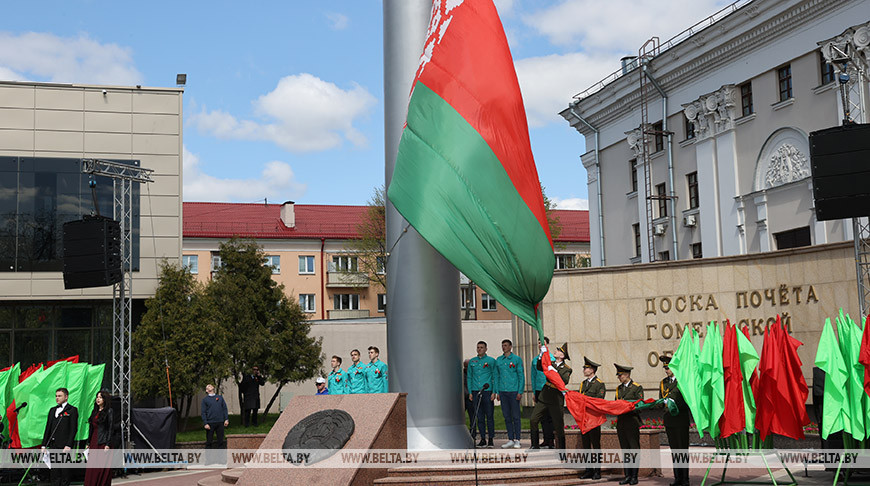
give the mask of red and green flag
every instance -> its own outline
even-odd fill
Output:
[[[43,439],[49,408],[56,406],[55,393],[58,388],[67,386],[68,361],[61,361],[50,368],[39,370],[13,388],[14,399],[19,403],[28,402],[28,406],[22,409],[18,415],[18,431],[22,447],[28,448],[40,445]]]
[[[759,356],[746,332],[736,332],[737,343],[741,367],[743,400],[745,420],[745,428],[748,433],[754,433],[755,429],[756,402],[751,387],[751,380],[755,375],[755,370],[759,361]]]
[[[726,319],[723,347],[724,400],[724,410],[719,422],[720,433],[722,438],[728,437],[745,429],[746,425],[746,411],[744,404],[743,378],[737,337],[738,331]]]
[[[548,291],[555,263],[552,243],[539,180],[530,145],[526,115],[510,51],[496,8],[491,0],[435,0],[433,6],[426,42],[412,86],[406,124],[399,146],[397,160],[388,191],[389,200],[421,236],[458,269],[514,314],[541,330],[536,307]]]

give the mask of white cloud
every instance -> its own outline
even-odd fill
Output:
[[[266,163],[258,179],[245,179],[218,178],[204,173],[200,167],[200,158],[183,147],[183,164],[184,176],[183,199],[187,201],[250,202],[267,198],[274,201],[297,200],[306,193],[306,185],[298,182],[289,164],[279,161],[273,161]]]
[[[556,197],[551,198],[551,200],[555,205],[555,209],[576,210],[588,210],[588,200],[580,198],[569,198],[563,199]]]
[[[134,66],[131,49],[110,43],[102,44],[83,33],[76,37],[59,37],[53,34],[31,32],[18,35],[6,32],[0,32],[0,78],[14,80],[48,81],[52,82],[127,85],[142,84],[142,75]]]
[[[334,30],[343,30],[347,28],[349,24],[349,19],[346,15],[339,13],[329,12],[325,14],[330,23],[330,27]]]
[[[190,117],[190,123],[200,131],[224,139],[255,140],[270,141],[289,151],[296,152],[319,151],[330,149],[341,145],[344,139],[357,146],[366,146],[366,137],[353,126],[355,120],[367,114],[376,103],[376,99],[363,87],[355,83],[346,91],[334,84],[307,73],[283,77],[274,90],[253,101],[254,112],[261,120],[240,120],[233,115],[220,110],[212,111],[203,110]]]
[[[556,54],[547,56],[521,59],[514,61],[530,127],[542,126],[552,122],[564,122],[557,112],[564,109],[571,100],[572,96],[599,80],[608,73],[614,63],[612,57],[599,55],[591,56],[585,53],[572,53],[561,55]]]
[[[580,46],[587,52],[598,50],[635,54],[644,42],[653,36],[666,40],[719,10],[728,1],[722,0],[671,0],[664,2],[657,0],[564,0],[560,4],[523,17],[526,23],[548,38],[551,43],[559,45]]]
[[[494,3],[500,16],[504,16],[512,13],[515,4],[514,0],[494,0]]]

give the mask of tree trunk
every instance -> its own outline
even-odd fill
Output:
[[[275,392],[271,398],[265,409],[263,413],[264,415],[268,414],[269,411],[274,402],[279,395],[280,392],[283,387],[287,382],[288,381],[281,381],[278,386]]]

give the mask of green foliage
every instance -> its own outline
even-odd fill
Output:
[[[220,245],[221,268],[216,272],[206,291],[215,322],[231,338],[226,348],[230,363],[228,376],[232,377],[238,386],[244,373],[257,364],[268,380],[280,384],[308,380],[319,372],[321,360],[321,342],[309,336],[310,326],[303,311],[296,301],[285,294],[283,285],[278,285],[272,278],[271,268],[265,265],[265,253],[253,240],[234,238]]]
[[[168,363],[172,387],[173,406],[180,411],[188,411],[192,397],[210,383],[215,383],[228,374],[229,362],[226,351],[228,341],[226,332],[208,317],[210,313],[202,284],[198,283],[187,269],[163,261],[160,266],[159,284],[154,297],[146,301],[147,310],[132,337],[133,352],[132,375],[132,390],[138,398],[169,397],[166,367]]]
[[[361,238],[349,242],[346,249],[358,257],[358,271],[367,275],[371,284],[376,285],[385,290],[386,286],[386,279],[385,268],[387,251],[385,241],[385,189],[383,185],[375,188],[372,198],[368,201],[366,214],[356,228]]]

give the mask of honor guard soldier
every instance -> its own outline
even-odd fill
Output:
[[[488,348],[486,342],[480,341],[476,344],[477,354],[469,360],[467,375],[467,386],[471,396],[472,405],[477,412],[475,420],[472,424],[472,439],[475,440],[475,425],[480,434],[480,441],[476,446],[493,448],[494,432],[494,394],[497,377],[496,360],[486,354]],[[488,428],[488,440],[486,439],[487,433]]]
[[[542,356],[542,354],[533,359],[531,366],[531,373],[534,396],[534,403],[538,402],[541,391],[547,382],[546,377],[538,365]],[[548,413],[542,417],[541,423],[541,427],[543,431],[543,443],[539,444],[530,444],[533,446],[545,447],[551,449],[555,448],[554,434],[552,420]],[[555,356],[550,352],[548,352],[551,363],[555,363]],[[549,340],[546,336],[543,344],[549,345]]]
[[[690,486],[688,465],[681,461],[682,453],[687,452],[689,445],[689,436],[690,412],[688,406],[677,385],[677,381],[669,367],[672,357],[663,355],[659,359],[667,376],[661,381],[659,398],[673,400],[678,410],[678,415],[672,415],[666,411],[663,417],[663,421],[671,450],[674,467],[675,482],[669,486]]]
[[[496,359],[497,379],[496,387],[497,397],[500,401],[509,439],[501,448],[521,448],[520,439],[521,426],[520,411],[520,401],[525,385],[525,376],[522,359],[512,352],[512,342],[506,338],[502,343],[503,354]]]
[[[639,440],[641,421],[639,411],[635,410],[618,416],[617,421],[617,433],[620,446],[624,454],[630,452],[637,452],[640,448]],[[631,379],[630,372],[634,368],[615,364],[620,385],[616,389],[616,399],[632,402],[643,400],[643,388]],[[618,483],[622,485],[627,484],[634,485],[638,484],[638,464],[624,467],[625,477]]]
[[[388,393],[388,369],[387,364],[379,360],[379,349],[373,345],[368,348],[370,363],[365,366],[366,388],[366,393]]]
[[[590,397],[603,399],[606,393],[605,386],[601,379],[596,376],[597,369],[601,365],[584,356],[584,364],[583,369],[584,379],[581,383],[580,389],[580,393]],[[601,444],[601,428],[599,426],[580,436],[583,449],[590,450],[594,452],[600,452]],[[580,478],[585,479],[601,479],[600,464],[598,466],[587,468],[585,474]]]
[[[362,394],[367,393],[367,387],[365,370],[365,366],[360,359],[360,351],[357,349],[353,349],[350,354],[351,355],[352,363],[348,368],[346,373],[347,377],[348,389],[348,394]]]
[[[534,407],[530,421],[531,449],[539,449],[538,440],[538,425],[545,414],[549,414],[552,420],[557,449],[565,449],[564,419],[563,415],[564,399],[563,394],[549,380],[544,386]],[[567,343],[553,351],[556,361],[551,364],[566,385],[569,381],[572,370],[564,361],[570,359],[568,352]],[[536,366],[537,370],[544,371],[542,363],[539,359]],[[542,347],[542,353],[547,351],[546,347]]]

